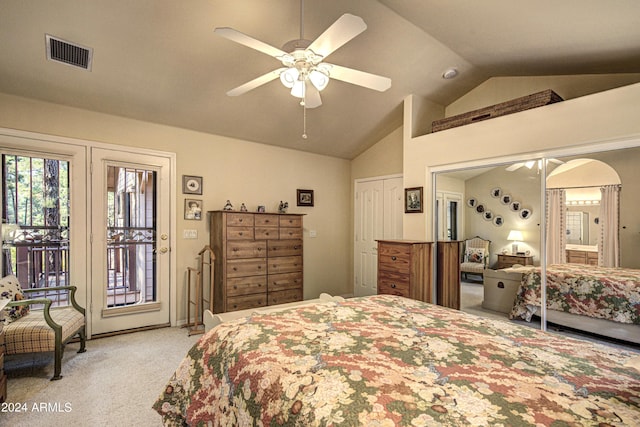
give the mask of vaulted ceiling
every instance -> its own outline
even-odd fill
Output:
[[[383,93],[335,80],[322,92],[323,106],[307,110],[307,139],[302,139],[303,109],[277,79],[238,97],[227,97],[226,92],[281,65],[273,58],[214,34],[215,27],[231,27],[277,48],[300,35],[300,0],[55,0],[0,0],[0,92],[111,114],[257,142],[351,159],[402,124],[402,100],[411,93],[445,106],[490,77],[640,72],[640,2],[634,0],[606,2],[599,0],[541,0],[526,3],[503,0],[467,1],[405,0],[306,0],[304,4],[303,37],[313,40],[346,12],[362,17],[369,28],[332,54],[329,62],[392,78],[392,87]],[[91,72],[46,60],[45,33],[94,49]],[[442,73],[452,66],[460,72],[454,80],[443,80]]]

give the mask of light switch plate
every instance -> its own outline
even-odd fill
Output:
[[[198,235],[197,230],[191,229],[184,229],[183,232],[183,238],[186,239],[197,239],[198,237]]]

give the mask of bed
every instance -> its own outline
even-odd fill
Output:
[[[547,321],[601,335],[636,343],[640,343],[640,270],[624,268],[611,268],[580,264],[567,263],[547,265]],[[509,318],[520,318],[530,322],[533,315],[540,315],[540,284],[541,280],[540,267],[524,267],[511,270],[522,273],[521,283]]]
[[[640,425],[640,354],[554,335],[509,322],[483,318],[450,309],[391,295],[377,295],[296,307],[275,313],[257,313],[217,325],[202,337],[190,350],[162,391],[153,406],[167,426],[232,425],[281,425],[304,426],[327,425],[400,425],[415,426],[438,425],[519,425]]]

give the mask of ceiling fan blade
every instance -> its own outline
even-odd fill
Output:
[[[227,92],[227,96],[238,96],[267,83],[278,78],[283,71],[287,68],[279,68],[279,69],[271,71],[250,81]]]
[[[282,50],[265,43],[234,29],[227,27],[219,27],[215,28],[214,32],[230,40],[261,52],[273,57],[279,58],[287,54]]]
[[[307,82],[306,86],[305,101],[305,108],[310,109],[315,108],[321,106],[322,104],[320,93],[313,85]]]
[[[332,78],[382,92],[385,91],[391,87],[391,79],[381,76],[353,69],[333,64],[326,64],[330,67],[330,78]]]
[[[340,47],[364,31],[367,27],[364,21],[360,17],[350,14],[344,14],[337,20],[314,41],[309,45],[308,49],[325,58]]]

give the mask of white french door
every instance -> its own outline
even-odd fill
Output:
[[[92,173],[91,245],[92,249],[91,334],[96,334],[170,323],[170,268],[171,162],[168,157],[97,148],[93,148],[91,153]]]

